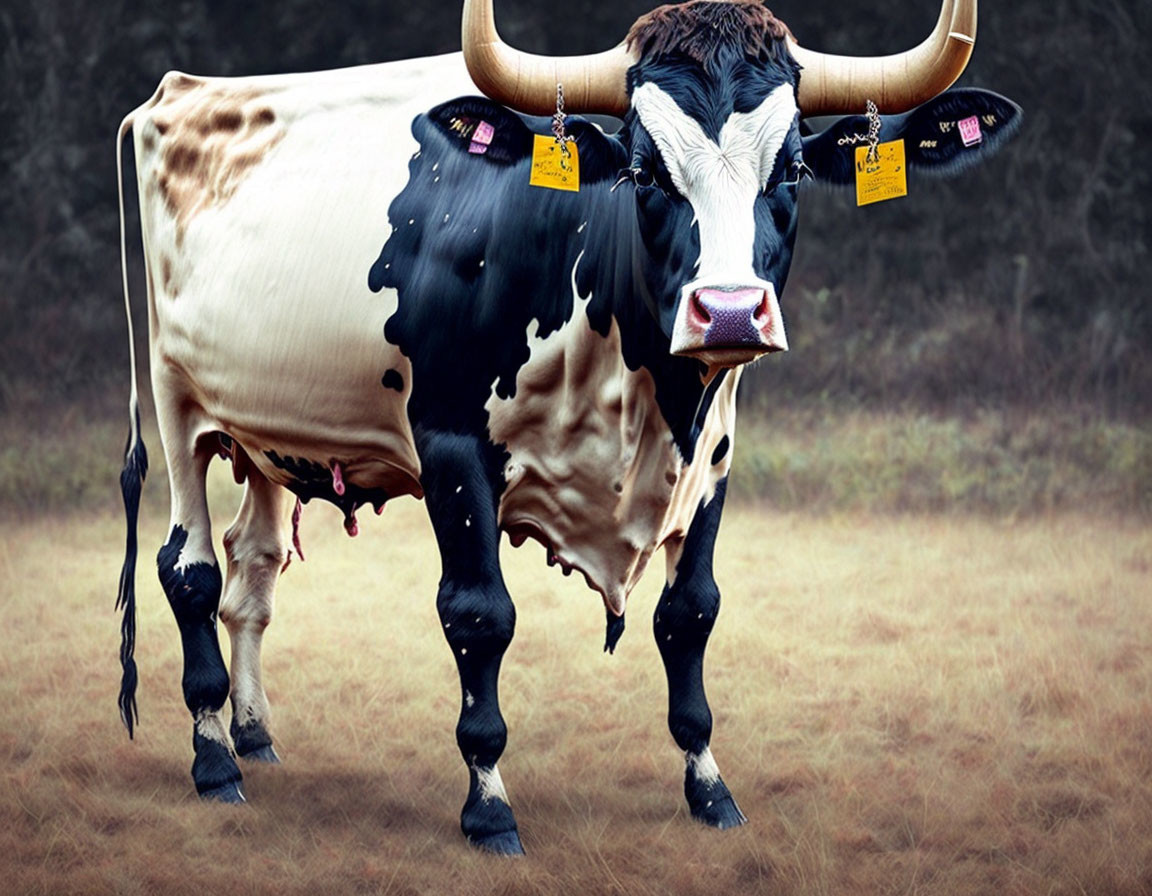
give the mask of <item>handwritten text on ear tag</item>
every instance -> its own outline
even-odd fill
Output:
[[[907,195],[905,152],[903,139],[877,144],[875,158],[869,160],[869,146],[860,146],[855,149],[855,162],[857,205],[862,206]]]
[[[576,141],[566,143],[567,153],[553,136],[534,135],[534,142],[530,180],[530,185],[560,190],[580,191],[578,151]]]

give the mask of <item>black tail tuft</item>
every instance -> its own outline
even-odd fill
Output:
[[[120,478],[120,482],[126,517],[126,550],[120,578],[116,609],[122,609],[120,660],[123,672],[118,702],[121,718],[131,738],[138,715],[136,702],[137,672],[134,656],[136,627],[135,572],[138,547],[137,542],[137,524],[142,485],[147,473],[148,462],[146,449],[140,431],[139,413],[137,408],[133,427],[125,451],[125,461]]]

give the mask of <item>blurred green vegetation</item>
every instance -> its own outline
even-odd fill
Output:
[[[1064,511],[1152,516],[1152,432],[1143,427],[1076,414],[982,412],[970,418],[891,413],[790,411],[738,423],[737,445],[730,485],[732,498],[778,510],[894,512],[975,513],[1012,516]]]
[[[806,410],[781,410],[761,415],[745,413],[739,418],[729,492],[732,501],[778,511],[972,514],[998,516],[1027,516],[1071,511],[1139,518],[1152,518],[1152,430],[1125,422],[1101,420],[1091,413],[980,412],[969,417],[813,408]],[[35,422],[0,416],[6,438],[0,449],[0,515],[21,517],[119,507],[118,479],[126,426],[106,413],[90,420],[76,408]],[[164,461],[152,413],[145,409],[145,436],[152,463],[145,501],[165,501]]]

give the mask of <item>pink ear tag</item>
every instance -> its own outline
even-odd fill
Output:
[[[983,139],[978,116],[975,115],[958,122],[959,131],[963,143],[965,147],[970,147],[981,143]]]
[[[485,154],[494,136],[494,127],[490,124],[484,121],[480,121],[475,130],[472,136],[472,141],[469,148],[469,152],[475,154]]]

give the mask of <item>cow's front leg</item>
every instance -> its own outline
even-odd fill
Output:
[[[440,620],[457,665],[461,686],[461,709],[456,731],[457,742],[469,772],[469,792],[461,816],[462,831],[472,845],[499,854],[523,854],[515,820],[496,764],[506,745],[507,729],[498,703],[498,677],[502,657],[513,635],[516,614],[501,574],[498,557],[497,494],[484,461],[487,446],[481,439],[435,432],[420,439],[423,485],[442,560],[442,574],[436,603]]]
[[[723,781],[711,752],[712,717],[703,686],[703,659],[707,642],[719,610],[720,594],[713,575],[713,550],[722,510],[726,480],[721,480],[711,501],[701,505],[674,561],[670,560],[669,580],[654,613],[654,632],[664,664],[669,688],[669,726],[674,740],[686,755],[685,793],[692,816],[703,823],[722,829],[742,825],[746,820]]]

